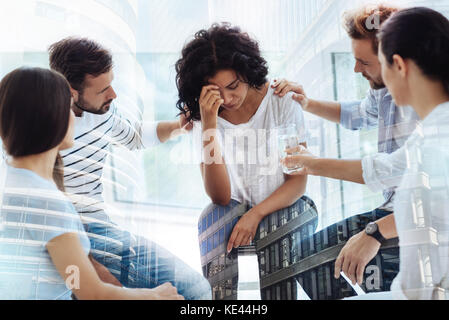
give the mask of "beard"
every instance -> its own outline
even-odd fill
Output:
[[[81,95],[79,97],[79,101],[74,103],[76,107],[83,111],[94,114],[101,115],[105,114],[108,112],[110,108],[110,104],[111,104],[113,100],[112,99],[106,102],[101,106],[100,107],[96,107],[92,105],[85,101]]]
[[[371,89],[377,90],[382,89],[386,87],[382,79],[380,78],[379,78],[376,80],[375,80],[367,75],[363,73],[362,72],[363,77],[364,77],[369,81]]]

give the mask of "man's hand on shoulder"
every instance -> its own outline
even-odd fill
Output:
[[[294,93],[292,99],[299,103],[300,103],[303,109],[306,110],[309,104],[309,100],[306,95],[303,86],[297,83],[289,81],[285,79],[279,80],[274,80],[274,84],[272,86],[275,90],[274,94],[280,97],[284,97],[289,91]]]

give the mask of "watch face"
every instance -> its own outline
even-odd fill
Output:
[[[366,226],[366,230],[367,234],[372,234],[376,232],[377,228],[377,224],[374,223],[370,223]]]

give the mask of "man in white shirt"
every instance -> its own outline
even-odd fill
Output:
[[[144,288],[151,288],[170,281],[186,299],[210,299],[211,293],[210,286],[207,280],[169,252],[143,237],[136,237],[112,222],[104,209],[102,174],[111,143],[121,145],[132,151],[152,146],[165,141],[175,133],[182,132],[182,128],[190,130],[191,126],[183,116],[179,121],[143,124],[141,119],[127,119],[113,103],[117,95],[111,85],[113,79],[112,58],[110,52],[94,41],[82,38],[66,38],[49,47],[51,68],[63,74],[69,81],[74,102],[73,110],[76,116],[75,129],[75,146],[61,153],[64,163],[64,182],[67,193],[80,215],[92,245],[91,258],[102,280],[127,287]]]

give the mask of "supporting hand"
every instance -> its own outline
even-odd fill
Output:
[[[357,282],[360,286],[363,281],[363,274],[366,266],[376,255],[381,245],[377,240],[367,235],[364,230],[350,238],[339,254],[335,263],[335,271],[334,275],[338,280],[341,270],[351,280],[354,285]]]
[[[299,145],[299,146],[292,148],[286,150],[288,156],[281,160],[282,165],[288,168],[297,167],[302,167],[290,175],[314,175],[313,166],[314,160],[319,159],[311,153],[303,146]]]
[[[228,254],[232,249],[232,248],[236,248],[242,245],[249,245],[254,238],[259,224],[263,217],[253,208],[243,215],[239,220],[235,226],[231,234],[227,247]]]
[[[301,104],[302,108],[307,111],[309,100],[306,95],[303,86],[298,84],[294,82],[289,81],[285,79],[281,79],[283,80],[274,80],[275,83],[272,86],[272,88],[275,88],[275,94],[280,96],[281,97],[286,96],[284,95],[291,91],[295,93],[292,98],[297,102]]]

